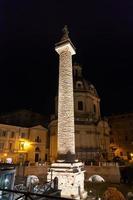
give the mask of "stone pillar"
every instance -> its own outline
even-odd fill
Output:
[[[56,44],[55,49],[59,55],[59,83],[58,106],[58,133],[57,146],[58,158],[56,162],[51,164],[47,177],[48,182],[57,178],[58,180],[58,187],[61,191],[61,197],[65,197],[69,199],[84,199],[87,197],[87,193],[84,189],[84,166],[82,162],[78,162],[78,160],[75,160],[75,142],[74,119],[74,110],[73,91],[73,87],[72,64],[72,57],[75,53],[75,49],[68,35],[68,31],[66,27],[63,30],[63,36],[60,42]]]
[[[57,42],[55,49],[59,55],[59,79],[58,108],[58,140],[57,147],[58,155],[58,159],[69,160],[74,159],[75,155],[75,140],[74,119],[74,107],[73,90],[73,86],[72,65],[72,56],[76,53],[73,45],[68,37],[67,37],[62,39],[64,40],[58,43]]]

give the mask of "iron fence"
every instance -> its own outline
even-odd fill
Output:
[[[6,189],[1,189],[0,187],[0,199],[3,200],[55,200],[53,199],[57,200],[56,199],[63,200],[67,200],[69,199],[65,198],[60,197],[60,190],[51,192],[49,195],[35,193],[29,192],[21,191]]]

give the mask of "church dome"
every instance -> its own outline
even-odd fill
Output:
[[[83,78],[82,73],[82,69],[80,65],[74,64],[73,67],[73,75],[74,85],[74,89],[75,93],[77,91],[89,92],[90,94],[98,97],[97,91],[96,90],[93,84],[92,84],[88,81]]]

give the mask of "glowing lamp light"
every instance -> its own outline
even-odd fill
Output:
[[[30,147],[30,142],[26,141],[24,143],[24,148],[27,149]]]
[[[8,156],[7,155],[7,153],[4,153],[4,157]]]
[[[130,153],[131,158],[133,161],[133,153]]]

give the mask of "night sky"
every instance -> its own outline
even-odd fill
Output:
[[[71,39],[77,50],[77,54],[73,57],[73,61],[75,61],[82,65],[84,77],[88,80],[92,82],[95,86],[101,99],[101,107],[102,115],[109,115],[113,113],[133,112],[133,77],[132,69],[133,61],[132,57],[133,53],[133,5],[132,1],[118,0],[95,0],[91,1],[87,0],[82,1],[70,0],[72,1],[57,0],[50,1],[42,0],[25,0],[21,1],[15,0],[0,0],[0,96],[0,112],[8,112],[22,108],[31,109],[36,112],[39,112],[45,115],[54,113],[54,96],[56,95],[58,86],[58,56],[54,49],[54,45],[58,42],[61,36],[61,30],[67,23],[69,30]]]

